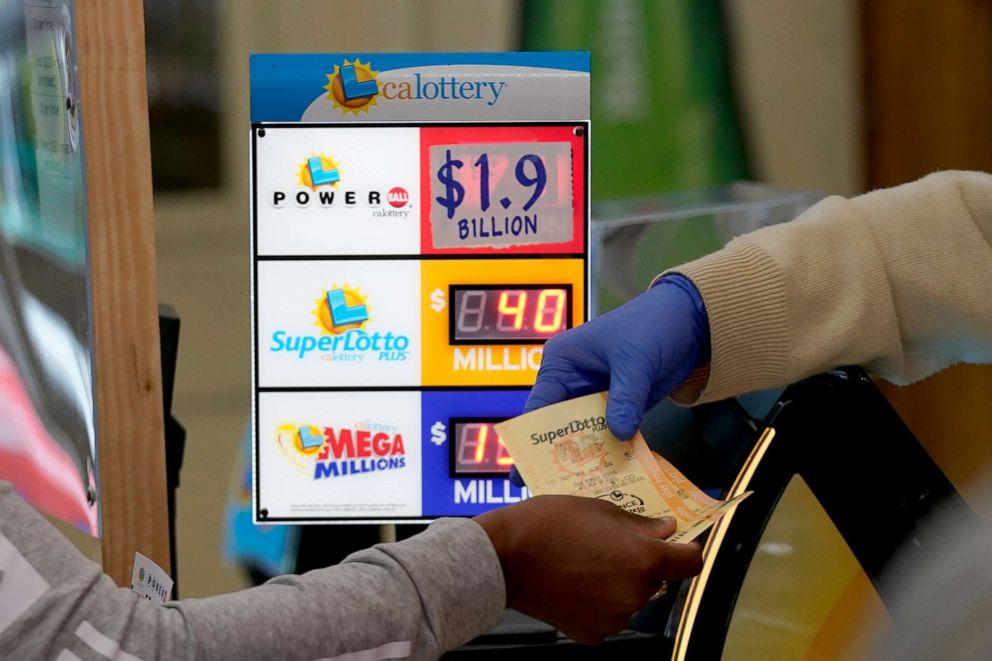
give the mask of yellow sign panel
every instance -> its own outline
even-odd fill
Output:
[[[421,266],[422,288],[421,315],[423,327],[422,383],[426,386],[531,386],[535,380],[543,352],[543,338],[582,323],[585,308],[584,263],[580,257],[554,259],[481,259],[424,261]]]

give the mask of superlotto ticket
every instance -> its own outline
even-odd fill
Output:
[[[715,521],[738,505],[750,492],[725,502],[709,497],[659,454],[652,452],[639,431],[630,441],[621,441],[610,432],[606,424],[606,393],[596,393],[545,407],[495,425],[497,431],[532,493],[582,496],[603,499],[633,513],[654,518],[672,515],[677,521],[677,531],[667,539],[671,542],[687,543],[709,528]]]

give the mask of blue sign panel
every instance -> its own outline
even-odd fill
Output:
[[[459,454],[466,457],[470,463],[478,455],[480,463],[495,455],[501,445],[494,432],[485,432],[487,423],[508,419],[522,413],[528,390],[459,390],[455,391],[429,391],[422,393],[422,504],[424,516],[476,515],[498,506],[515,502],[527,497],[527,490],[511,484],[508,478],[510,462],[475,473],[468,469],[456,474]],[[479,443],[479,430],[487,434],[485,442]]]

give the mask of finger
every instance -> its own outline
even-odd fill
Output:
[[[531,390],[524,407],[524,413],[569,399],[569,389],[558,377],[539,372],[537,380]]]
[[[636,433],[643,417],[651,387],[650,379],[642,365],[621,363],[616,365],[611,373],[606,415],[608,425],[612,433],[622,440],[628,440]]]
[[[576,642],[582,645],[596,645],[601,643],[605,638],[617,634],[626,629],[629,623],[629,613],[625,614],[615,612],[611,609],[606,612],[600,613],[594,621],[588,622],[578,630],[569,631],[562,628],[562,632]]]
[[[522,476],[518,470],[516,466],[512,466],[510,471],[509,478],[510,482],[516,486],[521,488],[526,486],[525,482]]]
[[[628,627],[631,617],[642,604],[638,604],[635,606],[624,606],[621,611],[608,616],[603,619],[601,631],[603,639],[620,633]]]
[[[593,631],[587,628],[584,628],[577,631],[561,630],[565,634],[581,645],[590,646],[597,645],[604,639],[607,634]]]
[[[701,549],[697,546],[689,544],[679,544],[660,542],[655,542],[657,549],[654,570],[655,577],[661,580],[675,580],[697,575],[701,571],[703,563]]]

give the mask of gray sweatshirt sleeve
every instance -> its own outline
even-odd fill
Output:
[[[380,545],[351,555],[339,565],[298,576],[281,576],[260,587],[215,597],[175,601],[163,607],[136,598],[128,589],[117,587],[98,565],[87,559],[15,493],[9,482],[0,482],[0,659],[24,659],[149,661],[153,659],[291,659],[308,660],[341,658],[350,661],[402,658],[429,659],[463,643],[497,624],[504,608],[505,588],[499,562],[486,533],[472,520],[442,519],[417,536],[400,543]]]

